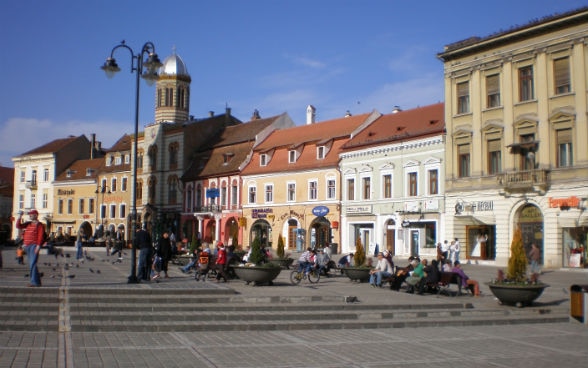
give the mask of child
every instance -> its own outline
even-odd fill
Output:
[[[154,257],[152,265],[152,270],[151,275],[152,275],[151,279],[157,281],[155,282],[159,282],[160,273],[162,268],[162,257],[156,254]]]
[[[24,263],[24,250],[22,246],[23,245],[19,246],[18,246],[16,250],[16,258],[18,262],[19,265],[23,265]]]

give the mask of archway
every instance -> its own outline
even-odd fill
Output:
[[[250,233],[250,242],[257,238],[261,239],[261,246],[271,247],[272,244],[271,239],[271,225],[265,220],[260,219],[254,222],[251,228]]]
[[[310,225],[310,248],[323,248],[329,245],[331,238],[330,223],[325,217],[321,216],[315,218]]]
[[[527,204],[520,208],[517,214],[517,223],[521,230],[524,245],[526,254],[528,254],[531,248],[531,244],[535,243],[541,251],[541,255],[540,264],[543,264],[544,254],[544,241],[543,236],[544,222],[543,215],[540,209],[533,204]]]

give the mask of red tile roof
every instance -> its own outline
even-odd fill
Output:
[[[57,139],[38,147],[28,151],[15,157],[20,157],[22,156],[38,154],[55,153],[59,151],[68,145],[76,140],[81,137],[71,136],[65,138]]]
[[[104,164],[104,158],[98,158],[94,159],[88,159],[78,160],[74,162],[65,170],[57,176],[56,181],[73,181],[78,180],[87,179],[91,180],[96,178],[98,173],[101,169]],[[87,171],[89,168],[91,171],[88,176]],[[70,174],[68,178],[68,173]]]
[[[343,147],[343,151],[347,150],[379,145],[397,141],[404,141],[443,133],[445,129],[444,114],[444,103],[439,103],[431,105],[384,115],[379,118],[348,141]]]

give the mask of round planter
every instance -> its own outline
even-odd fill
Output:
[[[370,268],[360,268],[348,267],[346,268],[342,268],[343,273],[350,279],[353,281],[363,282],[367,282],[369,280],[370,276]]]
[[[543,292],[544,289],[550,285],[545,284],[527,285],[520,285],[498,284],[487,283],[493,295],[499,300],[501,304],[514,305],[520,307],[531,305]]]
[[[234,267],[234,271],[238,278],[244,281],[248,284],[252,282],[256,285],[261,284],[266,284],[272,285],[274,279],[278,276],[281,271],[281,267],[250,267],[245,266],[241,267]]]

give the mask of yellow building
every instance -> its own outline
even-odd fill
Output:
[[[446,215],[446,237],[459,239],[461,244],[461,258],[505,266],[513,233],[517,227],[521,227],[526,248],[534,242],[541,247],[545,267],[575,266],[582,262],[586,255],[588,176],[587,72],[588,68],[588,7],[564,14],[553,16],[483,38],[473,37],[449,45],[437,56],[444,62],[445,80],[445,118],[447,126],[446,165],[446,206],[455,210]]]

